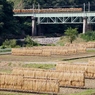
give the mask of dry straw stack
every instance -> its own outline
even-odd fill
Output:
[[[56,70],[59,71],[68,72],[66,71],[73,72],[84,72],[85,74],[85,78],[95,78],[95,66],[88,64],[72,64],[74,63],[71,64],[67,63],[69,64],[65,64],[63,63],[65,62],[56,64]]]
[[[0,74],[0,89],[14,90],[21,90],[21,88],[23,84],[23,76],[19,75],[9,74]]]
[[[68,49],[68,47],[71,48],[74,52],[77,52],[74,54],[79,53],[85,53],[86,52],[86,48],[85,43],[80,43],[76,44],[78,43],[75,43],[71,44],[65,44],[65,47],[66,45]],[[75,50],[73,50],[73,49],[74,49]]]
[[[89,65],[95,65],[95,59],[89,59],[88,62]]]
[[[86,45],[87,48],[95,48],[95,42],[87,42]]]
[[[85,72],[86,67],[87,69],[86,65],[82,65],[78,64],[79,65],[75,64],[71,64],[68,62],[67,62],[63,61],[65,62],[61,62],[57,64],[56,65],[56,70],[59,71],[68,72],[66,71],[73,72]]]
[[[86,52],[86,48],[83,46],[82,45],[70,44],[69,47],[65,45],[66,46],[43,46],[39,47],[41,46],[37,47],[25,48],[13,48],[12,50],[12,54],[15,55],[23,55],[21,56],[26,55],[31,55],[40,56],[44,56],[59,55],[68,55],[73,54],[82,53]]]
[[[61,81],[62,83],[60,84],[67,86],[79,87],[83,87],[85,84],[85,82],[84,73],[73,73],[75,72],[72,73],[68,72],[70,73],[66,72],[68,73],[64,73],[63,81]]]
[[[88,64],[87,67],[86,72],[85,70],[86,73],[85,74],[86,78],[95,78],[95,65]]]
[[[65,44],[65,46],[67,46],[72,47],[70,46],[77,47],[75,46],[82,48],[82,47],[89,48],[95,48],[95,42],[84,42],[82,43],[77,43],[69,44]]]
[[[21,75],[15,74],[17,75],[11,74],[0,74],[0,89],[7,90],[21,91],[34,92],[49,93],[58,93],[59,91],[59,84],[58,80],[48,80],[50,79],[46,80],[48,79],[42,79],[44,78],[40,79],[36,79],[27,77],[25,77]]]
[[[88,63],[89,67],[86,72],[87,72],[87,76],[90,76],[91,78],[95,78],[95,59],[88,59]]]
[[[37,78],[50,79],[58,79],[59,81],[60,86],[66,86],[73,87],[71,86],[79,87],[83,87],[85,84],[84,73],[80,72],[75,73],[73,72],[69,72],[68,70],[68,73],[64,72],[57,71],[53,70],[45,70],[41,69],[43,70],[39,69],[41,70],[37,69],[32,69],[26,68],[28,69],[23,69],[15,68],[15,70],[13,70],[13,74],[14,72],[16,74],[17,71],[17,74],[20,74],[20,73],[24,75],[24,77],[30,77],[35,78],[39,79]]]
[[[51,80],[47,79],[49,80],[43,79],[35,79],[29,78],[25,78],[24,81],[24,83],[22,87],[23,91],[35,92],[39,92],[44,93],[42,92],[49,93],[58,93],[59,91],[59,84],[57,80]]]
[[[33,78],[35,78],[36,71],[37,73],[38,71],[38,76],[40,76],[43,74],[44,69],[31,68],[13,68],[12,74],[18,74],[19,76],[19,74],[24,76],[29,77],[29,76]],[[40,73],[39,74],[39,72],[40,72]],[[39,77],[39,78],[40,78],[41,77]]]

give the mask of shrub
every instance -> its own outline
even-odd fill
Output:
[[[85,40],[87,41],[91,41],[95,40],[95,31],[89,31],[84,34],[80,34],[82,35],[80,37]]]
[[[2,45],[2,48],[11,48],[18,47],[15,39],[11,40],[8,40],[8,39],[4,41]]]
[[[24,39],[25,43],[25,46],[29,47],[34,46],[39,46],[39,44],[37,42],[33,41],[31,37],[29,36],[28,36]]]

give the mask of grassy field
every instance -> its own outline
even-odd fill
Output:
[[[12,63],[10,62],[5,65],[1,67],[0,68],[0,72],[11,73],[12,69],[15,67],[20,67],[29,68],[33,68],[46,69],[54,69],[55,68],[55,64],[40,64],[36,63],[38,64],[35,64],[31,63],[33,64],[29,63],[23,63],[25,64],[21,63],[17,62],[19,63]],[[4,64],[2,63],[4,62],[0,63],[0,64]]]

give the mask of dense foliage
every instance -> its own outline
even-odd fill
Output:
[[[33,8],[33,4],[34,4],[34,8],[39,8],[37,7],[43,8],[60,7],[82,7],[83,9],[83,3],[87,4],[86,5],[86,10],[88,10],[88,2],[90,2],[91,6],[90,5],[91,10],[95,10],[95,0],[0,0],[0,45],[2,40],[3,41],[7,39],[19,38],[23,38],[27,35],[31,35],[31,17],[13,17],[13,11],[12,11],[14,7],[17,8]],[[43,35],[48,36],[59,36],[63,35],[65,30],[69,27],[76,28],[78,28],[79,33],[82,32],[82,25],[62,25],[58,24],[60,25],[41,25],[41,30],[43,34]],[[41,6],[38,6],[39,5]],[[38,29],[38,26],[37,27]]]
[[[81,34],[81,38],[82,38],[87,41],[91,41],[95,40],[95,31],[89,31],[84,34]]]
[[[17,43],[15,39],[11,40],[6,39],[3,43],[2,46],[2,48],[13,48],[17,46]]]
[[[10,36],[7,34],[11,34],[10,37],[14,32],[15,34],[15,21],[13,15],[13,10],[12,12],[13,7],[13,3],[12,2],[8,2],[5,0],[0,0],[0,30],[1,36],[3,36],[5,38]]]
[[[23,41],[19,40],[20,41],[13,39],[9,40],[7,39],[3,42],[1,47],[2,49],[6,48],[10,48],[21,47],[21,46],[26,47],[38,46],[41,45],[36,42],[32,40],[34,39],[30,38],[32,37],[28,35],[28,36],[25,37]]]
[[[25,37],[25,31],[24,30],[30,31],[28,30],[32,27],[29,28],[29,26],[28,22],[25,22],[26,18],[25,17],[23,18],[18,18],[20,17],[16,18],[12,15],[14,14],[13,11],[14,3],[9,1],[10,0],[6,1],[8,0],[0,0],[0,44],[7,39],[9,39],[20,38]],[[28,32],[27,32],[28,34],[30,33]]]
[[[67,6],[71,5],[70,8],[72,6],[73,7],[77,6],[78,4],[80,8],[80,5],[82,7],[84,2],[85,3],[87,4],[89,2],[94,5],[95,4],[95,0],[23,0],[24,4],[24,8],[26,5],[27,7],[32,5],[34,2],[36,8],[38,4],[39,3],[41,7],[59,7],[57,6],[64,7],[69,7]]]

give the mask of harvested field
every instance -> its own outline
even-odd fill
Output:
[[[48,57],[34,56],[20,56],[6,55],[0,55],[0,61],[15,61],[28,62],[47,62],[51,61],[49,62],[53,61],[62,60],[64,58],[62,56],[58,57],[59,56],[52,57]]]
[[[79,54],[69,55],[64,56],[60,55],[54,55],[46,57],[44,56],[45,57],[41,56],[14,56],[10,54],[6,55],[8,54],[4,55],[0,55],[0,61],[15,61],[28,62],[52,62],[53,60],[53,62],[57,61],[70,60],[80,59],[85,60],[84,58],[86,58],[95,57],[95,51],[93,52],[88,52],[80,54],[79,52]]]
[[[50,66],[49,69],[55,69],[55,64],[58,62],[63,60],[67,58],[68,59],[72,59],[73,57],[73,60],[69,60],[72,62],[80,64],[78,63],[86,63],[91,56],[91,54],[92,54],[94,59],[94,53],[85,53],[85,54],[79,54],[76,56],[77,55],[69,56],[70,55],[66,56],[55,56],[47,57],[43,57],[39,56],[41,57],[35,56],[20,56],[4,55],[0,55],[0,70],[1,72],[5,72],[10,73],[13,67],[23,67],[24,64],[24,66],[29,65],[31,68],[32,66],[31,64],[54,64],[51,68]],[[95,79],[86,79],[85,82],[86,85],[85,85],[84,89],[80,88],[71,88],[65,87],[67,88],[62,87],[60,88],[60,92],[59,94],[63,95],[67,95],[71,94],[76,93],[81,93],[88,90],[89,89],[93,89],[91,88],[95,89]],[[82,95],[92,95],[90,94],[79,94]],[[79,56],[81,56],[81,59],[78,59]],[[90,54],[90,57],[88,57],[86,57],[86,55],[89,56]],[[82,57],[85,55],[85,57],[85,58]],[[74,59],[74,57],[78,57],[76,58]],[[33,95],[35,94],[32,93],[31,95],[34,94]],[[3,95],[8,95],[6,94],[5,94]],[[28,94],[26,95],[30,95],[30,94]],[[0,95],[2,95],[1,93]],[[14,93],[13,95],[15,95]],[[24,95],[23,93],[22,95]],[[42,95],[41,93],[40,95]],[[74,94],[76,95],[78,94]],[[39,66],[40,68],[40,65]]]

